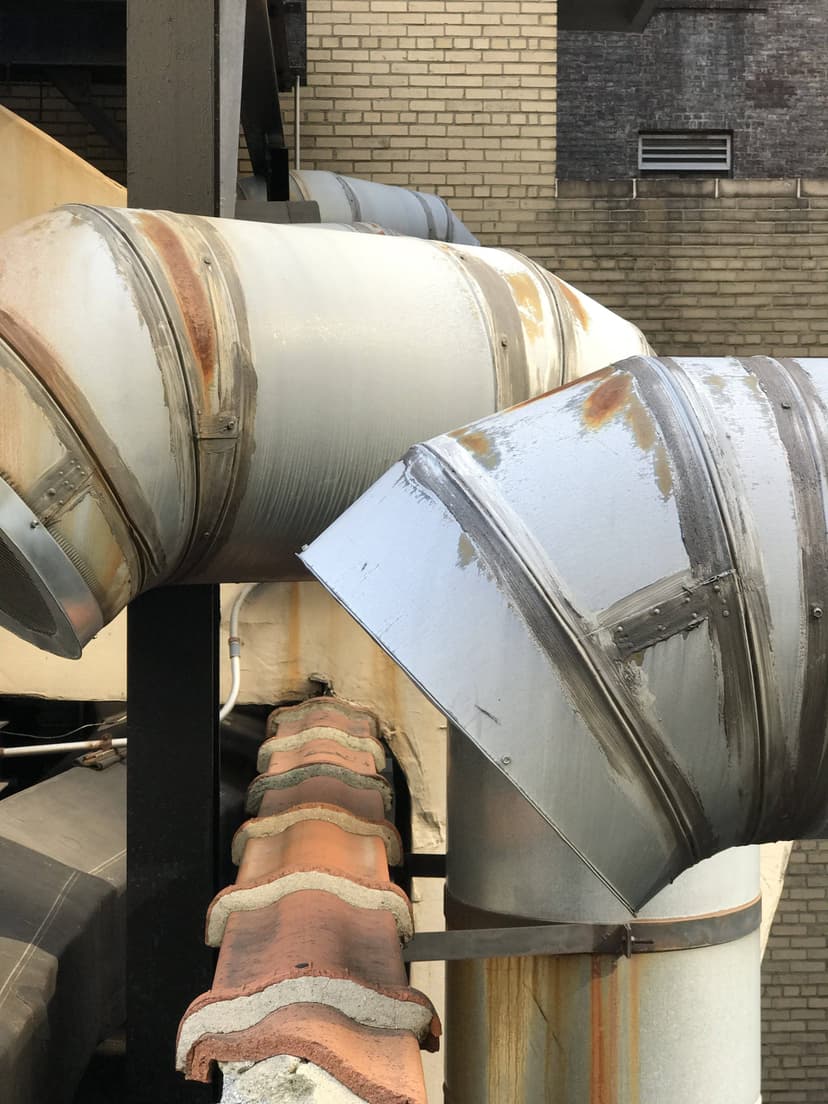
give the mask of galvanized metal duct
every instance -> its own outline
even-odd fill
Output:
[[[441,197],[437,195],[340,175],[333,172],[317,170],[291,170],[290,175],[290,199],[312,201],[318,204],[322,223],[374,223],[390,231],[415,237],[478,246],[478,241]],[[239,193],[246,199],[263,200],[267,198],[266,182],[260,177],[246,177],[239,181]]]
[[[414,448],[302,556],[304,562],[529,801],[629,909],[634,911],[687,867],[729,846],[776,839],[824,836],[828,827],[828,638],[824,613],[828,599],[828,360],[662,360],[638,357],[543,398]]]
[[[319,533],[413,442],[527,398],[609,362],[613,353],[647,351],[639,331],[520,256],[509,252],[330,230],[74,206],[23,224],[0,241],[0,624],[48,651],[71,657],[139,592],[167,581],[243,581],[296,577],[302,570],[295,553]]]

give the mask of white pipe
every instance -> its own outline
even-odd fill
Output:
[[[80,751],[102,750],[109,748],[127,748],[127,738],[118,738],[116,739],[104,739],[58,743],[52,743],[21,747],[0,748],[0,758],[18,758],[50,754]]]
[[[649,350],[639,330],[516,253],[396,237],[148,212],[73,207],[52,212],[5,234],[0,247],[0,624],[54,654],[78,657],[83,646],[137,594],[164,583],[304,578],[298,554],[413,443],[540,394],[613,359]]]
[[[294,89],[294,139],[295,145],[294,166],[296,171],[301,170],[301,135],[300,112],[300,78],[297,76]]]
[[[242,587],[236,596],[231,610],[228,641],[231,675],[231,687],[227,698],[219,713],[219,720],[223,721],[234,708],[240,688],[241,679],[240,662],[240,654],[241,642],[238,635],[241,610],[248,596],[260,584],[256,583],[249,583]]]

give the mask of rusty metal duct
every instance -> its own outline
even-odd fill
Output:
[[[686,868],[726,847],[767,840],[825,836],[828,811],[828,681],[826,500],[828,479],[828,360],[665,360],[636,357],[551,395],[415,447],[305,553],[304,562],[545,818],[627,907],[635,910]]]
[[[295,556],[414,442],[530,397],[610,361],[614,350],[631,354],[648,349],[639,331],[525,259],[510,252],[321,229],[75,206],[59,210],[10,231],[0,244],[0,623],[45,650],[71,657],[139,592],[167,581],[245,581],[295,577],[302,569]]]

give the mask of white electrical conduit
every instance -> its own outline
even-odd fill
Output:
[[[46,744],[6,748],[0,748],[0,759],[38,756],[53,754],[107,749],[112,748],[118,749],[127,747],[127,737],[108,740],[104,739]]]
[[[305,577],[296,555],[413,443],[559,386],[620,356],[649,350],[639,330],[516,253],[420,240],[169,214],[72,206],[22,224],[0,240],[0,624],[43,649],[71,658],[139,592],[167,582],[274,580]]]
[[[242,587],[236,596],[232,606],[229,627],[228,643],[231,672],[231,687],[227,698],[219,713],[219,720],[223,721],[233,709],[237,700],[241,682],[240,660],[241,642],[239,636],[239,619],[242,608],[248,596],[259,584],[255,583],[249,583]]]

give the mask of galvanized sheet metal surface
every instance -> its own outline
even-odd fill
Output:
[[[828,361],[664,361],[638,357],[553,394],[416,447],[303,554],[304,562],[524,795],[628,908],[637,909],[682,870],[726,847],[762,840],[820,834],[825,824],[826,664],[823,611],[828,578],[825,564],[824,427]]]
[[[0,623],[57,655],[77,655],[100,622],[107,623],[136,593],[168,581],[239,581],[298,577],[303,571],[295,555],[415,441],[434,435],[604,365],[608,334],[625,354],[648,350],[641,333],[515,254],[410,238],[78,206],[45,215],[8,233],[0,243],[0,417],[16,423],[0,436],[0,475],[36,522],[84,581],[83,608],[101,611],[94,618],[63,603],[59,586],[36,582],[69,632],[43,633],[0,607]]]

